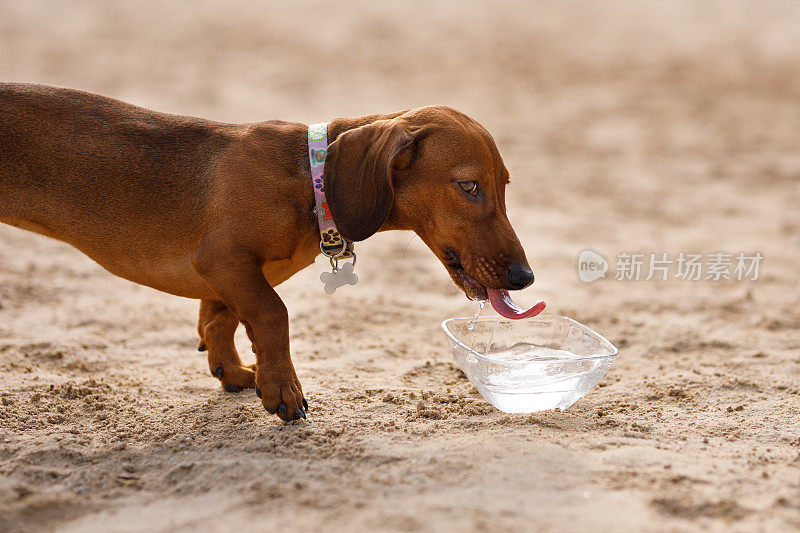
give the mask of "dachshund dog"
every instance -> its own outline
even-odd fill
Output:
[[[200,300],[198,350],[208,350],[209,369],[228,392],[254,387],[265,409],[286,421],[305,417],[308,406],[290,357],[287,309],[273,288],[313,262],[321,251],[308,153],[306,125],[280,121],[228,124],[155,112],[95,94],[43,85],[4,83],[0,85],[0,221],[71,244],[115,275],[171,294]],[[390,114],[333,120],[329,124],[324,184],[331,212],[342,237],[357,242],[383,230],[414,230],[445,266],[455,283],[472,299],[486,299],[488,292],[524,288],[533,281],[533,273],[506,215],[505,189],[510,177],[490,134],[477,122],[449,107],[433,106]],[[256,355],[256,365],[243,365],[234,344],[234,332],[243,323]]]

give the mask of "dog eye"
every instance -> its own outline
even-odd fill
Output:
[[[478,184],[474,181],[461,181],[463,182],[458,182],[461,189],[465,192],[473,196],[477,197],[478,193]]]

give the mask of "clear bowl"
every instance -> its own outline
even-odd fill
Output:
[[[598,333],[568,317],[547,315],[517,321],[495,316],[480,317],[470,327],[473,317],[451,318],[441,323],[449,341],[455,360],[483,397],[498,409],[507,413],[526,413],[555,408],[568,408],[581,398],[600,381],[618,354],[618,349]]]

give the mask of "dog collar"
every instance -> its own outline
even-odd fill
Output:
[[[323,255],[329,258],[333,271],[329,273],[322,273],[321,279],[325,285],[325,292],[332,295],[336,288],[344,284],[354,285],[357,281],[357,277],[353,272],[356,259],[353,242],[344,239],[337,229],[326,198],[323,177],[328,145],[327,138],[327,123],[312,124],[308,129],[308,146],[310,167],[320,236],[320,249]],[[338,260],[352,258],[354,263],[345,265],[341,270],[338,266]]]

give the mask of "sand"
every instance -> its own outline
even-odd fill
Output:
[[[265,413],[252,392],[224,393],[195,348],[196,303],[117,279],[67,245],[5,226],[0,229],[0,526],[1,531],[531,531],[785,531],[800,528],[800,323],[798,275],[800,260],[800,8],[793,2],[485,2],[146,2],[0,2],[0,80],[50,83],[91,90],[160,110],[234,122],[281,119],[311,122],[433,104],[449,104],[476,118],[492,132],[512,173],[508,211],[536,271],[537,283],[518,298],[525,304],[545,298],[549,312],[573,317],[607,336],[622,352],[600,385],[569,410],[506,416],[483,400],[453,364],[438,323],[474,311],[421,241],[403,233],[381,233],[359,246],[358,283],[327,297],[318,281],[322,259],[278,288],[290,311],[293,358],[311,406],[308,422],[285,424]],[[577,278],[576,257],[588,247],[613,260],[619,253],[760,252],[765,257],[758,281],[615,281],[613,267],[606,278],[587,285]],[[241,330],[236,335],[246,360],[253,359]]]

